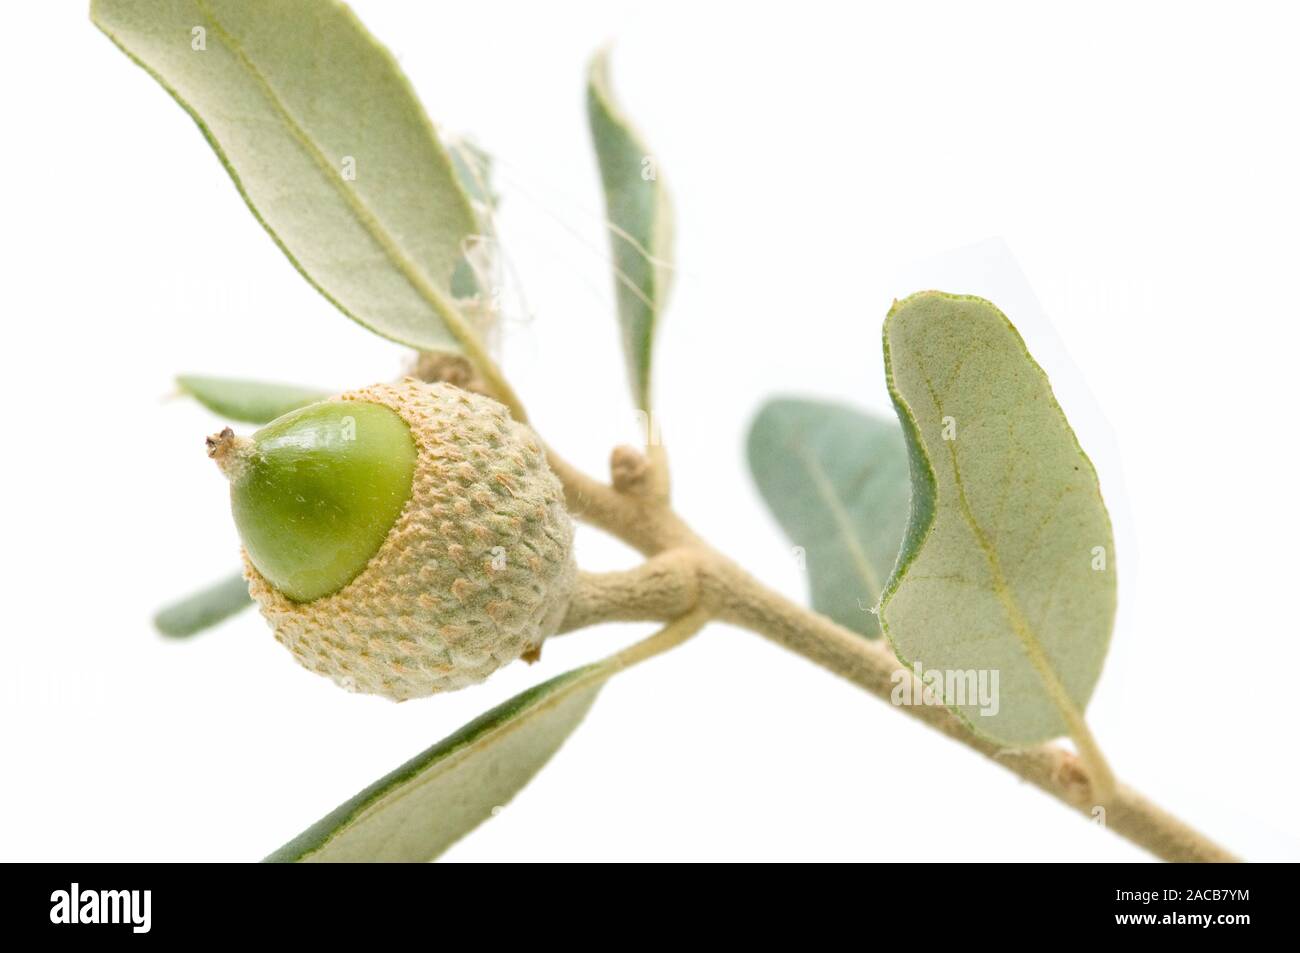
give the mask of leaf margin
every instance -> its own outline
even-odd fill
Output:
[[[160,72],[139,57],[97,15],[113,0],[91,0],[90,17],[93,24],[133,63],[144,71],[182,108],[195,124],[227,173],[249,211],[296,270],[322,297],[353,322],[383,338],[423,351],[448,351],[447,342],[421,342],[407,339],[379,329],[345,306],[310,274],[255,205],[232,161],[203,117]],[[409,95],[417,116],[450,173],[449,179],[469,218],[478,221],[470,197],[453,169],[451,157],[410,81],[389,49],[368,30],[348,5],[334,0],[317,0],[332,5],[344,15],[361,37],[386,61],[400,87]],[[490,360],[476,341],[472,325],[457,309],[450,291],[450,274],[446,295],[442,294],[431,277],[417,283],[404,273],[404,277],[420,297],[425,297],[447,327],[448,335],[460,345],[466,356],[486,370],[493,371]],[[212,25],[224,36],[226,32],[201,0],[194,0]]]
[[[664,626],[652,635],[594,663],[572,670],[524,691],[485,713],[377,781],[321,819],[267,858],[271,862],[292,862],[311,858],[298,856],[304,847],[296,842],[303,840],[308,844],[327,832],[327,824],[346,818],[361,819],[355,812],[375,803],[384,793],[397,789],[397,785],[416,776],[423,760],[446,752],[442,746],[451,747],[456,740],[464,740],[462,734],[484,728],[484,721],[494,721],[509,728],[511,724],[497,717],[508,718],[516,703],[528,701],[549,688],[568,687],[575,692],[585,688],[592,693],[569,730],[561,737],[553,750],[542,758],[537,767],[506,799],[512,799],[545,765],[582,721],[596,696],[610,678],[627,669],[676,647],[689,640],[714,618],[708,610],[698,606]],[[474,830],[488,818],[482,817],[446,843],[444,850]],[[556,706],[569,699],[551,694],[549,698]],[[328,843],[328,837],[316,850],[323,850]],[[431,860],[441,855],[439,851],[424,860]]]
[[[882,326],[882,337],[887,389],[903,429],[913,473],[913,504],[898,561],[882,593],[878,608],[881,627],[895,655],[906,668],[912,668],[912,661],[901,652],[886,620],[886,607],[933,532],[936,517],[937,477],[921,439],[919,425],[910,406],[896,386],[888,330],[897,313],[911,301],[926,296],[957,302],[972,302],[986,307],[1002,321],[1033,373],[1040,379],[1052,410],[1060,419],[1073,442],[1074,450],[1087,468],[1098,494],[1098,502],[1109,526],[1110,516],[1100,491],[1100,478],[1056,396],[1046,371],[1033,356],[1018,329],[996,304],[980,296],[925,290],[894,300]],[[1095,680],[1082,704],[1077,703],[1066,694],[1067,705],[1058,707],[1084,762],[1088,766],[1096,799],[1103,802],[1113,797],[1116,781],[1084,718],[1084,711],[1096,687]],[[950,705],[945,697],[943,705],[977,737],[1006,748],[1005,741],[986,732],[955,705]],[[1110,626],[1106,632],[1099,678],[1113,638],[1114,614],[1112,609]],[[1040,669],[1039,676],[1049,697],[1055,693]],[[1049,672],[1057,682],[1061,678],[1049,668]]]
[[[810,490],[831,512],[832,521],[849,537],[842,542],[855,564],[855,576],[869,593],[871,606],[863,610],[861,598],[853,597],[859,612],[850,620],[837,613],[839,599],[817,598],[828,580],[819,580],[812,547],[795,537],[779,504],[772,496],[762,471],[777,468],[775,463],[768,467],[758,460],[756,444],[792,428],[812,427],[807,418],[816,413],[832,432],[848,421],[878,430],[862,430],[872,445],[871,452],[879,453],[886,430],[898,432],[898,453],[910,469],[910,459],[901,430],[896,420],[841,401],[780,392],[768,396],[752,416],[745,442],[745,454],[751,478],[768,512],[791,545],[804,545],[807,560],[804,569],[810,604],[813,609],[867,639],[876,640],[883,636],[875,613],[884,585],[897,558],[897,538],[888,564],[873,558],[875,548],[868,534],[860,533],[850,504],[854,502],[840,496],[833,477],[824,465],[824,459],[811,459],[811,454],[804,454],[803,469],[809,470],[809,483],[821,479],[828,486],[814,485]],[[909,479],[903,489],[902,509],[906,509],[912,483]],[[871,623],[864,631],[861,614],[866,614]],[[815,464],[818,474],[810,472]]]
[[[575,721],[574,728],[580,724],[603,684],[605,678],[598,678],[588,685],[581,680],[599,673],[600,662],[568,671],[522,691],[466,723],[361,790],[315,822],[263,859],[263,863],[297,863],[311,860],[354,824],[361,822],[371,808],[380,808],[385,795],[400,791],[404,784],[420,776],[426,769],[445,764],[449,768],[454,766],[451,760],[463,752],[468,752],[477,742],[491,740],[497,730],[508,730],[514,717],[525,714],[535,702],[539,712],[547,701],[554,706],[568,699],[567,695],[557,696],[553,693],[566,688],[571,695],[585,687],[593,692],[584,710]],[[470,833],[479,825],[475,825],[455,836],[447,848]]]
[[[212,413],[231,421],[256,425],[264,425],[289,412],[329,398],[335,392],[305,386],[243,378],[219,377],[208,375],[183,374],[176,376],[175,382],[181,396],[188,397]],[[279,391],[283,399],[278,403],[281,409],[269,417],[265,412],[257,414],[238,408],[237,399],[224,397],[218,392],[223,389],[234,390],[241,386]]]
[[[633,398],[637,408],[648,413],[651,405],[654,340],[673,285],[673,267],[671,260],[675,238],[674,212],[668,190],[656,165],[654,208],[650,247],[645,247],[610,215],[609,201],[610,189],[606,171],[606,157],[595,125],[598,117],[644,156],[654,155],[613,94],[609,73],[609,45],[599,49],[589,60],[587,71],[587,101],[588,127],[592,138],[608,218],[605,223],[611,242],[611,263],[614,269],[616,306],[619,316],[621,335]],[[630,245],[646,261],[650,280],[655,286],[650,297],[619,266],[620,242]],[[643,329],[634,328],[634,320],[624,312],[622,291],[627,288],[649,312]],[[662,244],[662,254],[655,254]]]

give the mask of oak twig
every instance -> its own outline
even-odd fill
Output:
[[[564,485],[572,515],[623,540],[648,557],[640,567],[622,572],[582,575],[562,631],[569,631],[604,621],[652,620],[670,621],[691,612],[749,629],[837,674],[888,702],[901,672],[911,678],[882,640],[871,640],[777,594],[698,538],[672,510],[667,499],[666,461],[659,454],[656,479],[663,493],[642,493],[626,483],[623,490],[585,475],[551,453],[550,463]],[[1044,745],[1010,750],[976,734],[944,706],[908,705],[898,709],[976,751],[1086,816],[1093,816],[1096,785],[1082,759],[1058,745]],[[1231,862],[1238,858],[1127,786],[1118,784],[1101,817],[1106,827],[1167,861]]]

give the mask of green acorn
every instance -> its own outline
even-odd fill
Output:
[[[376,385],[286,414],[246,439],[227,430],[208,439],[209,452],[230,480],[233,515],[242,540],[249,588],[277,637],[303,665],[351,689],[402,700],[480,682],[503,664],[536,652],[564,617],[576,576],[572,550],[573,527],[564,505],[562,487],[547,465],[538,437],[494,400],[445,384],[408,381]]]

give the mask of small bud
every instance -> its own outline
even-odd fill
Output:
[[[642,452],[630,446],[622,445],[614,448],[611,455],[610,465],[612,486],[620,492],[634,493],[643,488],[648,472],[648,461]]]

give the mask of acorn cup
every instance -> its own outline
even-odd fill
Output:
[[[561,484],[548,467],[539,438],[495,400],[445,384],[406,380],[398,384],[378,384],[285,414],[246,439],[226,430],[208,439],[208,451],[231,482],[232,512],[243,543],[249,590],[276,635],[300,663],[351,690],[403,700],[475,684],[522,655],[533,659],[563,620],[577,575],[572,550],[573,526],[565,508]]]

